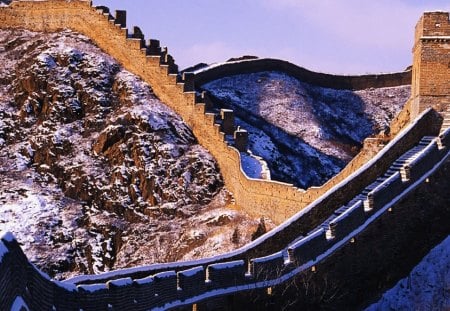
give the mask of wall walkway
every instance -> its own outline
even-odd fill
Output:
[[[141,310],[191,304],[208,298],[234,292],[270,286],[283,282],[319,262],[363,230],[375,219],[384,213],[391,204],[411,191],[449,157],[450,133],[447,129],[437,137],[442,121],[431,109],[425,111],[370,161],[350,164],[349,168],[322,187],[303,190],[288,184],[251,179],[245,176],[240,166],[240,155],[235,145],[239,136],[230,125],[230,112],[213,113],[209,110],[207,97],[197,94],[195,87],[199,82],[231,72],[226,65],[217,71],[179,74],[177,66],[165,48],[161,48],[157,39],[146,42],[140,32],[129,33],[126,27],[126,13],[118,10],[114,18],[106,9],[97,9],[88,1],[49,0],[45,1],[18,1],[5,8],[0,8],[0,28],[24,28],[36,31],[55,31],[68,28],[88,36],[100,47],[115,58],[127,69],[141,77],[151,85],[156,95],[183,117],[191,127],[199,142],[216,157],[226,184],[233,193],[238,206],[254,216],[266,215],[282,225],[240,250],[223,256],[186,263],[175,263],[154,267],[120,271],[107,275],[80,278],[71,282],[58,282],[51,280],[31,265],[10,233],[3,236],[0,243],[0,309],[8,309],[14,304],[25,304],[31,309],[90,310]],[[355,78],[345,78],[337,87],[359,88],[374,82],[377,86],[407,79],[407,74],[393,74],[383,82],[383,78],[367,78],[365,83]],[[301,74],[318,83],[336,83],[340,78],[300,70]],[[253,62],[244,66],[254,67]]]
[[[264,60],[221,66],[197,73],[178,73],[178,68],[166,48],[161,48],[158,40],[144,40],[144,36],[138,31],[131,33],[126,28],[126,12],[117,10],[114,18],[105,8],[98,9],[91,6],[91,2],[78,0],[71,1],[59,0],[25,1],[12,2],[10,6],[0,9],[0,28],[26,28],[31,30],[51,32],[66,28],[82,33],[92,39],[98,46],[118,60],[126,69],[138,75],[151,85],[156,95],[165,103],[177,112],[191,127],[200,144],[207,148],[217,160],[227,188],[233,193],[237,207],[242,209],[253,217],[267,216],[279,224],[312,202],[346,177],[364,163],[366,159],[354,161],[344,170],[321,187],[315,187],[305,190],[286,183],[248,178],[241,168],[240,154],[236,148],[234,137],[239,137],[243,132],[234,132],[234,125],[229,126],[233,114],[228,111],[214,112],[208,111],[208,100],[195,92],[195,84],[217,76],[231,71],[242,70],[242,65],[253,70],[264,67],[287,71],[311,82],[342,88],[346,87],[359,88],[369,86],[389,86],[408,83],[410,72],[392,74],[355,77],[345,76],[334,76],[311,72],[283,61],[271,60]]]
[[[334,210],[333,214],[321,224],[303,236],[299,236],[280,251],[261,257],[245,260],[224,261],[211,264],[203,264],[199,261],[196,266],[178,271],[174,270],[167,270],[142,278],[125,277],[101,283],[75,285],[67,282],[62,283],[50,279],[31,264],[24,255],[18,243],[10,233],[4,234],[0,239],[0,309],[6,310],[18,302],[24,304],[32,310],[152,310],[172,308],[196,303],[211,298],[254,289],[271,287],[287,281],[303,271],[319,264],[345,244],[352,241],[395,203],[412,191],[450,158],[450,130],[438,137],[426,136],[421,139],[420,143],[400,156],[387,171],[364,189],[361,193],[345,204]]]

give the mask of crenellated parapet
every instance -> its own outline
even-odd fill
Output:
[[[433,110],[420,108],[421,113],[372,159],[358,162],[352,161],[343,172],[322,186],[305,190],[296,188],[289,184],[248,178],[242,170],[240,162],[240,152],[245,152],[248,138],[246,130],[235,127],[233,111],[216,107],[207,93],[199,93],[197,88],[201,81],[237,70],[242,72],[242,64],[253,70],[283,61],[251,61],[240,64],[231,63],[200,72],[180,74],[172,55],[155,39],[146,40],[139,28],[135,26],[130,32],[126,27],[126,11],[116,11],[113,15],[106,7],[92,7],[91,1],[73,0],[49,0],[45,1],[15,1],[8,7],[0,9],[0,27],[19,28],[50,32],[68,28],[86,35],[129,70],[150,84],[158,97],[179,114],[191,127],[199,142],[216,157],[227,187],[233,192],[237,205],[253,216],[268,216],[278,223],[288,220],[278,227],[237,251],[219,256],[185,263],[169,263],[164,265],[121,270],[106,275],[82,277],[72,282],[59,282],[51,280],[30,264],[11,235],[5,235],[0,240],[0,310],[9,309],[14,302],[26,304],[29,309],[88,310],[142,310],[191,304],[212,297],[279,284],[320,263],[337,249],[355,238],[376,219],[384,214],[393,203],[409,193],[449,157],[450,132],[444,129],[438,137],[440,121]],[[447,47],[448,13],[431,13],[425,15],[419,23],[420,42],[416,42],[414,78],[416,82],[413,100],[418,103],[417,107],[428,101],[435,103],[433,107],[441,110],[449,95],[445,92],[448,81],[448,51]],[[342,83],[343,88],[360,88],[371,84],[384,85],[403,82],[409,79],[409,73],[354,78],[333,76],[309,72],[286,65],[287,70],[295,70],[312,80],[317,79],[325,83]],[[433,57],[437,58],[437,77],[432,76]],[[430,93],[426,93],[428,82],[422,76],[429,78]],[[439,50],[436,55],[432,50],[434,46]]]
[[[248,133],[243,129],[237,129],[234,124],[234,112],[216,109],[207,94],[199,94],[197,89],[201,80],[231,70],[243,70],[242,66],[254,70],[261,67],[274,66],[280,70],[285,70],[322,84],[330,83],[339,88],[361,88],[369,86],[390,86],[408,83],[410,72],[382,75],[373,75],[357,77],[345,76],[341,77],[311,72],[283,61],[273,60],[258,60],[237,64],[229,64],[194,73],[186,72],[179,74],[177,65],[166,47],[161,47],[159,41],[155,39],[146,40],[140,29],[134,26],[130,32],[126,27],[126,12],[118,10],[113,13],[106,7],[92,7],[92,2],[79,0],[67,1],[63,0],[31,1],[15,1],[8,7],[0,9],[0,27],[25,28],[38,31],[57,31],[64,28],[69,28],[90,37],[99,47],[112,56],[128,70],[136,74],[150,84],[155,94],[165,103],[177,112],[191,127],[200,144],[207,148],[217,160],[227,188],[233,193],[236,205],[253,217],[267,216],[276,223],[280,223],[305,207],[364,164],[364,156],[354,160],[343,171],[321,187],[314,187],[306,190],[297,188],[290,184],[273,181],[248,178],[241,167],[240,152],[246,151]]]
[[[362,192],[347,203],[336,209],[326,220],[304,235],[299,235],[283,246],[283,249],[265,256],[231,260],[224,257],[214,262],[203,259],[191,262],[191,267],[175,263],[168,265],[158,272],[138,277],[123,275],[121,271],[110,273],[109,279],[101,281],[87,278],[77,284],[73,282],[59,282],[50,279],[28,262],[18,243],[10,233],[0,236],[0,309],[7,310],[18,301],[29,310],[50,310],[133,310],[164,309],[189,305],[215,297],[279,285],[310,269],[321,269],[321,263],[342,247],[357,240],[359,233],[365,231],[379,218],[390,212],[393,205],[415,189],[419,184],[423,182],[450,157],[447,133],[438,137],[423,137],[420,143],[400,156],[386,172],[366,187]],[[402,171],[406,166],[414,173],[404,177]],[[283,231],[286,227],[280,226],[274,231]]]

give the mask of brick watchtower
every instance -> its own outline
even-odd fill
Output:
[[[413,60],[412,97],[413,103],[412,118],[415,118],[420,112],[429,107],[433,107],[437,111],[445,114],[450,107],[450,21],[448,12],[425,12],[417,24],[415,30],[415,43],[413,49]]]

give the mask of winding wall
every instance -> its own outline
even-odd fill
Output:
[[[350,166],[321,187],[314,187],[307,190],[296,188],[286,183],[248,178],[241,169],[239,152],[234,147],[232,132],[225,134],[223,124],[228,120],[222,120],[218,114],[207,110],[207,100],[195,93],[195,84],[217,75],[217,69],[222,74],[228,71],[229,65],[223,66],[197,74],[189,73],[178,74],[178,69],[173,59],[168,53],[166,48],[160,48],[158,40],[145,41],[143,35],[138,31],[131,33],[125,28],[126,16],[125,11],[117,11],[114,18],[105,8],[97,9],[88,1],[48,0],[50,1],[24,1],[14,2],[8,7],[0,9],[0,28],[26,28],[32,30],[49,32],[69,28],[90,37],[96,44],[119,61],[126,69],[138,75],[151,85],[156,95],[179,114],[191,127],[200,144],[207,148],[217,160],[227,188],[233,193],[237,206],[253,217],[267,216],[279,224],[312,202],[346,177],[365,162],[355,160]],[[389,86],[406,83],[409,78],[409,72],[395,74],[354,77],[340,77],[311,72],[283,61],[269,60],[262,60],[232,65],[232,70],[242,70],[241,66],[249,66],[254,70],[262,67],[289,71],[306,79],[323,85],[332,84],[336,87],[348,87],[359,88],[373,83],[377,86]]]
[[[118,11],[115,18],[102,9],[93,8],[88,1],[53,0],[49,1],[20,1],[0,10],[0,27],[25,28],[38,31],[53,31],[70,28],[88,36],[129,70],[137,74],[150,84],[159,98],[178,112],[192,128],[199,141],[217,158],[227,185],[234,194],[238,204],[254,215],[266,215],[279,222],[294,214],[324,193],[326,194],[281,226],[239,252],[210,260],[201,260],[187,264],[175,263],[156,269],[142,269],[144,275],[135,277],[132,271],[117,272],[103,280],[99,278],[88,278],[76,286],[68,282],[62,283],[50,280],[29,263],[15,240],[8,234],[0,241],[0,309],[8,309],[13,304],[27,304],[32,309],[56,309],[67,310],[130,309],[134,310],[182,305],[233,292],[271,286],[286,280],[321,260],[366,227],[374,217],[380,216],[394,199],[409,192],[449,156],[449,131],[445,131],[440,138],[422,137],[426,135],[435,135],[439,130],[439,120],[432,110],[427,110],[374,158],[362,167],[358,166],[337,181],[319,189],[300,190],[286,184],[248,179],[241,170],[238,151],[227,143],[231,139],[223,133],[226,113],[222,114],[223,120],[206,110],[207,103],[195,93],[196,75],[185,72],[181,78],[172,58],[157,40],[151,40],[146,44],[140,31],[130,35],[125,27],[126,18],[124,11]]]
[[[51,280],[28,262],[18,243],[10,233],[0,237],[0,309],[5,310],[14,304],[18,304],[34,310],[130,310],[165,309],[189,305],[215,297],[254,289],[272,287],[287,281],[302,272],[320,264],[338,249],[356,237],[387,211],[395,203],[412,191],[450,157],[450,145],[444,144],[449,141],[448,132],[438,137],[423,137],[421,143],[399,157],[388,171],[347,204],[340,207],[324,222],[306,235],[300,236],[281,251],[263,257],[253,258],[248,261],[238,260],[206,264],[197,263],[195,267],[178,270],[167,270],[142,278],[127,277],[110,280],[104,283],[74,285]],[[364,193],[369,193],[363,202]],[[409,170],[408,174],[404,174],[403,170]]]
[[[380,152],[362,167],[332,188],[318,199],[277,227],[254,241],[235,251],[214,257],[188,262],[179,262],[153,265],[146,267],[133,268],[91,276],[82,276],[69,280],[73,283],[88,283],[105,282],[110,278],[126,277],[139,278],[163,271],[187,269],[199,264],[207,265],[226,260],[244,260],[248,262],[251,258],[266,256],[273,252],[280,251],[288,244],[300,236],[305,235],[329,217],[338,206],[345,204],[364,189],[373,180],[379,177],[378,171],[382,168],[383,172],[389,168],[389,163],[393,163],[398,157],[416,144],[424,132],[434,136],[435,131],[430,131],[430,126],[437,115],[430,108],[408,126]]]
[[[262,71],[278,71],[283,72],[304,82],[323,87],[337,89],[341,89],[360,90],[370,88],[377,88],[388,87],[411,84],[411,70],[409,69],[403,72],[354,76],[346,75],[337,75],[315,72],[309,70],[286,61],[277,59],[264,58],[266,59],[253,59],[237,61],[232,61],[214,65],[195,71],[195,83],[198,87],[208,82],[228,76],[232,75],[261,72]]]

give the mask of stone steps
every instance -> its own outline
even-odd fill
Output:
[[[396,160],[392,164],[389,168],[383,175],[379,177],[373,182],[366,187],[357,195],[350,201],[346,204],[337,209],[320,227],[326,230],[329,237],[331,238],[331,235],[328,231],[330,222],[341,214],[343,213],[359,201],[362,201],[365,211],[369,212],[371,210],[370,206],[372,206],[373,202],[369,202],[372,198],[368,196],[370,192],[394,174],[400,171],[400,174],[404,174],[404,170],[401,168],[415,159],[420,155],[422,150],[426,148],[435,138],[434,136],[424,136],[415,147],[412,148],[408,151],[403,154]],[[406,180],[406,176],[402,176],[402,180]]]

